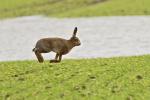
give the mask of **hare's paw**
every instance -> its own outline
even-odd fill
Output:
[[[39,60],[39,63],[43,63],[45,61],[41,60],[43,61]]]
[[[50,63],[59,63],[59,61],[57,60],[50,60]]]
[[[50,60],[50,63],[52,63],[56,62],[56,60]]]

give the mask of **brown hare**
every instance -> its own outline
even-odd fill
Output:
[[[61,61],[62,57],[62,55],[64,55],[68,53],[69,53],[69,52],[73,47],[81,45],[80,41],[78,37],[76,37],[77,29],[77,27],[75,27],[73,34],[73,36],[68,40],[61,38],[45,38],[38,40],[34,49],[33,50],[33,51],[35,54],[39,62],[42,63],[44,60],[41,54],[42,53],[48,53],[52,51],[56,53],[55,59],[54,60],[50,60],[51,63],[56,63]]]

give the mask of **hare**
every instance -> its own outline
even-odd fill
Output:
[[[35,54],[39,62],[40,63],[44,62],[43,55],[42,57],[41,53],[48,53],[52,51],[56,53],[55,59],[49,61],[52,63],[57,63],[61,61],[62,59],[62,55],[64,55],[68,53],[69,53],[69,52],[73,47],[81,45],[81,43],[78,37],[76,37],[77,29],[77,27],[75,27],[72,37],[68,40],[61,38],[45,38],[38,40],[34,49],[33,50],[33,51]]]

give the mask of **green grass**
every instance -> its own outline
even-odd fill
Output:
[[[68,60],[64,60],[58,64],[51,64],[47,61],[42,64],[37,63],[37,61],[24,61],[4,62],[0,62],[0,100],[150,100],[150,55],[144,55],[146,56],[128,57],[105,58],[89,59]]]
[[[4,18],[20,16],[37,15],[44,15],[54,17],[80,17],[99,16],[107,16],[126,15],[150,15],[150,0],[103,0],[103,2],[99,2],[102,0],[75,0],[77,1],[71,0],[0,0],[0,18]]]

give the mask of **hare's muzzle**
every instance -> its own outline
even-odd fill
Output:
[[[77,46],[80,46],[81,45],[81,41],[80,43],[79,41]]]

